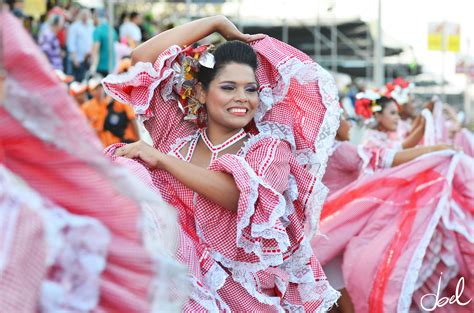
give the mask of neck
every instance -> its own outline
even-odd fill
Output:
[[[411,118],[411,116],[402,112],[400,112],[400,117],[402,120],[406,120],[410,118]]]
[[[335,140],[338,141],[342,142],[343,141],[349,141],[349,139],[343,138],[338,135],[336,135]]]
[[[207,136],[214,146],[220,145],[233,136],[238,133],[241,129],[227,129],[212,125],[209,125],[207,129]]]
[[[378,131],[386,133],[387,132],[389,132],[389,130],[385,128],[385,127],[380,124],[378,124],[376,128]]]

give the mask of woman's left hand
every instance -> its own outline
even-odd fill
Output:
[[[139,158],[144,162],[151,168],[160,168],[160,161],[164,159],[164,154],[159,151],[141,140],[136,142],[122,146],[116,150],[114,155],[117,156],[133,159],[134,158]]]
[[[265,38],[266,34],[245,34],[240,31],[227,17],[223,16],[216,16],[219,20],[217,30],[226,40],[239,40],[248,43]]]

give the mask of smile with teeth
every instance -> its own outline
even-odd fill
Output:
[[[227,110],[231,113],[245,113],[249,110],[248,109],[242,108],[231,108]]]

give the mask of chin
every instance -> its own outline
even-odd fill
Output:
[[[237,129],[243,128],[248,125],[251,121],[253,119],[241,119],[237,120],[233,119],[235,120],[227,120],[225,124],[228,128]]]

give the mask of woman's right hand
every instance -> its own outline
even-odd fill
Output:
[[[254,34],[252,35],[243,33],[226,17],[222,15],[217,17],[218,21],[216,30],[227,40],[239,40],[248,43],[257,40],[262,39],[267,35],[263,34]]]
[[[438,144],[433,146],[432,147],[433,151],[454,150],[452,151],[462,151],[461,149],[453,145],[447,144]]]
[[[140,159],[152,169],[160,168],[161,162],[165,155],[153,147],[141,140],[138,141],[133,143],[127,144],[117,149],[114,154],[115,156],[128,158],[131,159],[137,158]]]

